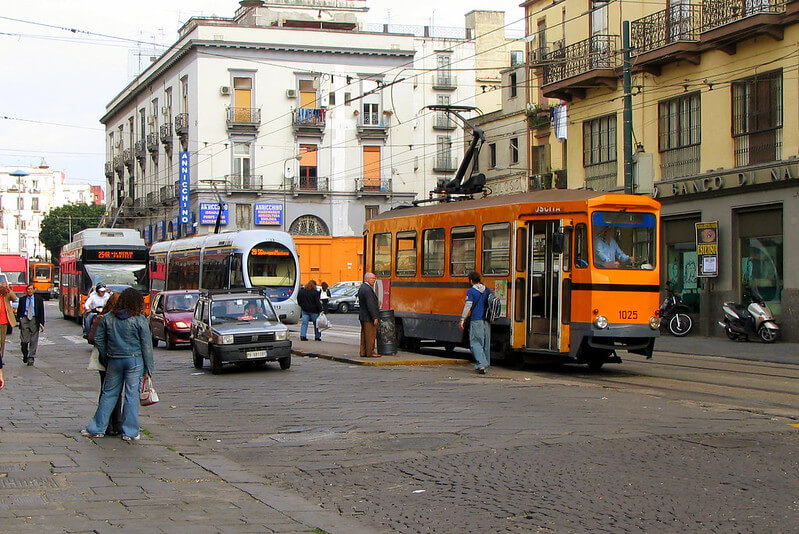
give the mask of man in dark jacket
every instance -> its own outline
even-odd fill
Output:
[[[366,273],[364,277],[364,282],[360,287],[357,294],[359,305],[359,320],[361,324],[360,343],[360,357],[381,357],[374,349],[377,333],[377,329],[379,313],[379,304],[377,296],[374,290],[374,284],[376,280],[376,275],[372,273]]]
[[[45,317],[43,300],[41,296],[35,294],[35,289],[32,283],[26,287],[26,294],[19,299],[19,303],[16,315],[20,329],[20,335],[21,349],[23,356],[23,362],[29,366],[33,366],[38,345],[39,333],[44,331]]]

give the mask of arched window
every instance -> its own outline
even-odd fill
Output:
[[[293,235],[325,236],[330,235],[327,225],[318,217],[311,215],[303,215],[292,222],[289,228],[289,233]]]

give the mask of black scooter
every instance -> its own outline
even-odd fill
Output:
[[[667,330],[675,336],[680,337],[687,335],[691,331],[693,324],[691,317],[688,314],[688,308],[681,300],[677,292],[672,290],[670,282],[666,282],[666,287],[668,295],[661,305],[659,311],[659,315],[661,320],[660,324],[661,330]]]

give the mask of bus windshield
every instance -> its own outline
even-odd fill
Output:
[[[118,285],[125,286],[129,286],[139,291],[144,292],[148,291],[147,280],[147,265],[139,264],[84,264],[85,269],[91,280],[91,285],[94,286],[99,283],[103,283],[107,286]]]
[[[41,279],[45,279],[49,280],[51,276],[51,267],[47,266],[35,266],[34,271],[34,278]]]
[[[653,270],[656,266],[656,250],[655,246],[656,228],[656,220],[655,215],[648,213],[614,212],[596,212],[592,214],[593,238],[593,255],[595,267],[605,269],[638,269]]]
[[[26,284],[26,278],[24,272],[10,271],[2,271],[6,276],[9,284]]]
[[[252,247],[247,259],[247,270],[252,287],[265,287],[270,288],[269,297],[276,301],[285,300],[292,294],[297,275],[294,258],[289,249],[278,243],[264,242]]]

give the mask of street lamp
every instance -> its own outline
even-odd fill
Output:
[[[282,231],[286,231],[286,187],[288,182],[292,181],[296,173],[293,164],[289,164],[293,160],[300,161],[302,158],[302,154],[296,154],[284,160],[283,165],[284,170],[282,183],[283,199],[282,227]]]

